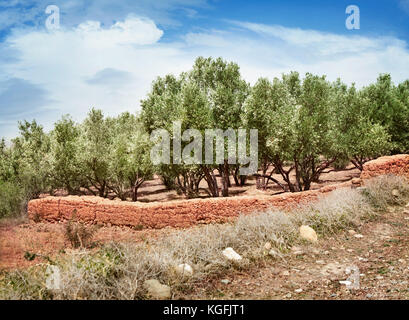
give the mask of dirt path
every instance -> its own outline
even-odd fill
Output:
[[[269,261],[263,265],[242,273],[237,273],[199,285],[192,294],[175,298],[190,299],[347,299],[409,299],[409,213],[404,213],[404,209],[400,208],[391,210],[376,221],[363,224],[353,232],[348,230],[332,238],[321,240],[318,244],[295,248],[292,253],[285,257],[285,261]],[[347,267],[359,267],[359,273],[360,290],[348,290],[345,284],[339,284],[350,276],[346,273]]]

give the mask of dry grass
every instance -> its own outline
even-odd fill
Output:
[[[64,226],[64,235],[66,239],[70,242],[73,248],[86,248],[90,247],[93,238],[97,230],[96,226],[86,226],[84,223],[78,222],[72,219],[66,222]]]
[[[61,257],[57,264],[61,269],[61,289],[57,291],[46,290],[37,284],[46,282],[36,280],[32,282],[32,270],[14,277],[9,273],[0,290],[0,298],[12,298],[95,299],[144,299],[146,294],[142,284],[145,280],[154,278],[172,287],[173,291],[187,290],[198,281],[207,277],[228,272],[236,268],[244,269],[252,263],[265,259],[271,259],[264,248],[265,242],[270,242],[273,249],[280,254],[299,242],[298,227],[303,224],[311,225],[322,237],[328,236],[379,214],[384,206],[405,204],[409,197],[409,185],[406,179],[392,175],[375,179],[367,184],[367,188],[363,190],[339,189],[315,203],[298,208],[290,213],[271,211],[239,217],[234,223],[221,225],[210,225],[176,232],[160,241],[152,243],[147,242],[140,244],[120,244],[112,243],[93,253],[83,249],[75,251]],[[244,258],[240,263],[227,261],[222,254],[222,250],[230,246]],[[175,267],[182,263],[190,264],[194,271],[193,276],[188,278],[176,274]]]
[[[379,209],[383,210],[390,206],[398,205],[399,206],[405,205],[409,197],[409,181],[406,177],[391,175],[387,175],[374,178],[370,180],[366,183],[367,190],[366,191],[366,195],[369,199],[371,205]]]

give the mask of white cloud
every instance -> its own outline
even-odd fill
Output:
[[[43,109],[56,109],[58,114],[70,113],[76,120],[81,120],[91,107],[102,108],[109,116],[125,111],[136,111],[139,107],[139,101],[146,96],[152,82],[157,76],[189,70],[197,56],[219,56],[238,63],[245,78],[253,84],[260,76],[273,77],[292,70],[327,75],[331,81],[339,77],[348,83],[356,82],[360,86],[374,82],[380,73],[391,73],[395,83],[409,78],[409,53],[406,42],[395,38],[377,37],[349,36],[306,30],[231,21],[225,30],[204,30],[200,32],[186,32],[178,42],[160,42],[163,33],[152,20],[131,16],[125,20],[106,27],[95,21],[86,21],[75,28],[59,30],[55,32],[38,31],[13,33],[0,48],[0,57],[5,52],[13,52],[15,59],[0,59],[0,81],[18,78],[45,90],[48,94],[42,102]],[[53,118],[40,113],[37,118],[49,128],[56,119],[53,112]],[[1,128],[0,136],[7,134]]]

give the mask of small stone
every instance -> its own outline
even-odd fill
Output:
[[[367,293],[366,298],[370,299],[374,296],[372,294],[368,294]]]
[[[352,230],[348,230],[348,233],[353,236],[354,235],[356,234],[356,231]]]
[[[276,250],[272,249],[271,249],[268,254],[273,257],[275,257],[279,256],[279,254]]]
[[[361,179],[359,178],[356,178],[352,179],[352,184],[356,185],[360,185],[361,183]]]
[[[295,255],[303,255],[306,253],[299,247],[295,246],[294,245],[291,249],[292,254]]]
[[[354,237],[359,239],[365,237],[363,235],[359,234],[355,234]]]
[[[313,250],[312,248],[312,253],[318,255],[320,254],[320,251],[318,249],[314,248]]]
[[[238,261],[242,260],[242,257],[236,252],[231,248],[230,247],[228,248],[224,249],[222,253],[226,259],[233,261]]]
[[[385,278],[382,276],[377,276],[376,278],[377,280],[381,280]]]
[[[400,263],[404,263],[406,261],[403,259],[399,259],[398,262]]]
[[[299,288],[301,289],[297,289],[293,292],[297,293],[299,293],[303,292],[303,289]]]
[[[345,281],[339,281],[339,283],[347,286],[349,286],[353,283],[352,282],[347,280]]]
[[[289,293],[284,297],[289,298],[293,297],[292,296],[292,295],[293,294]]]
[[[171,289],[170,287],[166,285],[162,285],[158,280],[155,279],[145,280],[144,284],[149,296],[154,299],[159,300],[166,300],[171,298]]]
[[[396,197],[399,197],[400,195],[400,194],[399,190],[395,189],[392,190],[392,195]]]
[[[224,279],[220,281],[222,282],[220,283],[227,285],[230,283],[230,280],[226,279]]]
[[[176,267],[176,271],[179,275],[184,276],[191,276],[193,275],[193,271],[192,267],[188,264],[181,264]]]
[[[289,276],[290,275],[289,271],[286,270],[282,272],[281,275],[284,276]]]
[[[266,251],[270,251],[272,247],[272,244],[269,242],[268,242],[264,245],[264,248]]]
[[[315,231],[315,230],[308,226],[302,225],[299,229],[300,234],[301,238],[314,243],[318,241],[318,237]]]
[[[321,265],[325,265],[325,261],[323,260],[317,260],[316,263]]]

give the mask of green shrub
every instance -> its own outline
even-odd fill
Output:
[[[27,199],[25,197],[24,192],[17,184],[10,182],[6,182],[0,181],[0,218],[8,218],[15,217],[19,215],[24,211],[24,207],[26,203]]]

